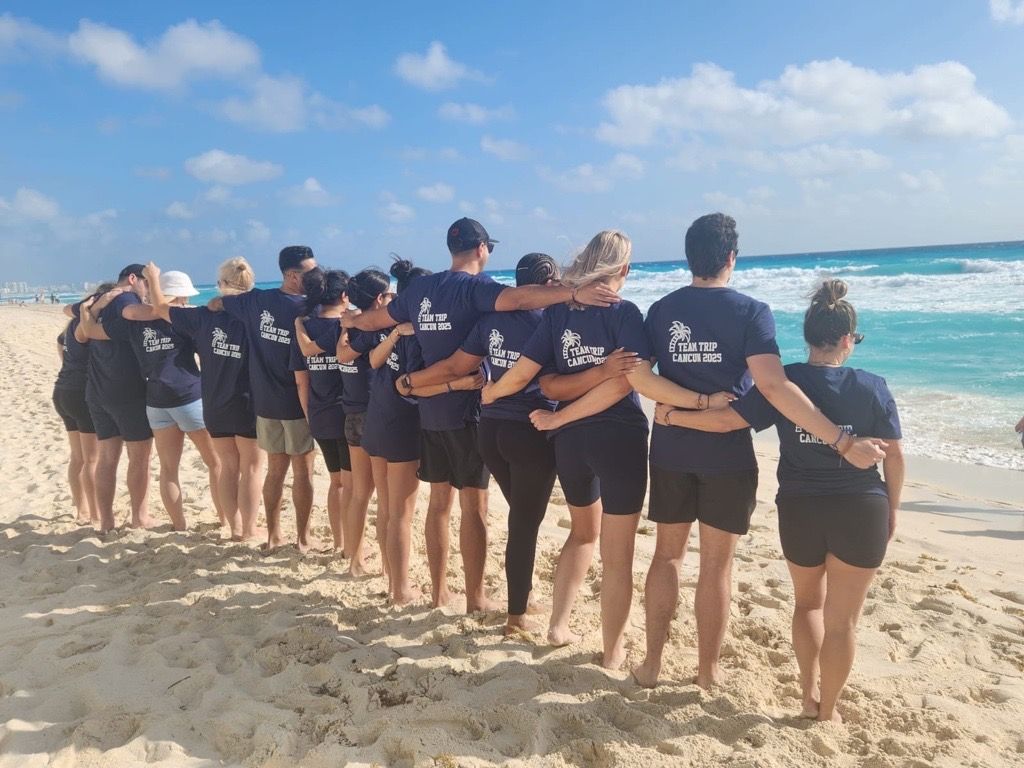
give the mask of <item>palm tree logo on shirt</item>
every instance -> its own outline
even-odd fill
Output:
[[[158,333],[155,329],[146,326],[143,330],[142,338],[144,347],[148,351],[152,351],[160,345],[160,337]]]
[[[496,329],[491,329],[489,336],[488,344],[489,352],[492,354],[501,350],[503,346],[504,339],[501,333]]]
[[[212,345],[215,347],[223,347],[227,342],[228,338],[226,332],[219,327],[214,327],[212,334]]]
[[[424,297],[420,303],[419,312],[419,316],[418,318],[421,322],[425,316],[430,315],[432,305],[428,297]]]
[[[563,353],[563,357],[567,359],[569,357],[568,353],[571,348],[581,346],[581,338],[579,334],[567,329],[563,333],[561,339]]]
[[[677,320],[672,322],[669,329],[670,333],[669,346],[670,353],[676,351],[677,345],[689,342],[691,338],[691,329],[681,321]]]
[[[275,317],[267,310],[262,310],[260,317],[260,331],[271,331],[274,327]]]

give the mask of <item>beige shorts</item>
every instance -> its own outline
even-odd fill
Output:
[[[260,448],[271,454],[301,455],[312,451],[314,445],[306,419],[283,420],[271,419],[257,416],[256,422],[257,442]]]

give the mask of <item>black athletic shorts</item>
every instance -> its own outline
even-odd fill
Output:
[[[743,536],[748,532],[750,520],[756,504],[756,492],[758,481],[758,469],[718,474],[680,472],[665,469],[652,464],[650,468],[651,486],[648,519],[657,523],[692,523],[697,520],[716,529]]]
[[[568,504],[579,507],[587,506],[601,500],[603,514],[628,515],[641,512],[647,487],[648,434],[645,428],[609,422],[586,422],[567,427],[556,434],[554,440],[557,473],[563,493]]]
[[[364,430],[366,417],[366,411],[357,413],[347,413],[345,416],[344,430],[345,438],[349,446],[356,447],[360,447]]]
[[[830,553],[845,563],[859,568],[876,568],[881,565],[887,550],[889,527],[889,502],[886,496],[875,494],[846,494],[826,496],[782,497],[777,499],[781,545],[786,559],[801,567],[817,567],[825,562],[826,554]]]
[[[64,424],[66,431],[70,432],[75,431],[90,434],[96,432],[91,414],[85,399],[84,390],[80,390],[61,388],[55,388],[53,394],[53,402],[56,410]]]
[[[326,439],[314,438],[320,449],[329,472],[333,473],[341,471],[351,471],[351,462],[349,450],[349,443],[344,439]]]
[[[254,420],[251,430],[247,428],[238,428],[234,431],[218,431],[208,428],[207,430],[211,438],[228,438],[241,437],[255,440],[257,437]]]
[[[102,440],[115,437],[119,437],[128,442],[133,442],[151,439],[153,435],[148,420],[144,398],[111,404],[101,404],[91,400],[87,402],[98,440]]]
[[[447,483],[458,489],[469,488],[487,489],[490,478],[490,474],[479,451],[477,434],[478,424],[469,423],[459,429],[439,431],[422,429],[420,434],[421,454],[418,476],[422,481],[430,483]]]

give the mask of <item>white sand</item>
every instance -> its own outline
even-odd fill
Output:
[[[817,725],[795,718],[800,703],[789,639],[791,590],[777,540],[771,438],[758,440],[764,466],[753,530],[738,548],[733,616],[725,647],[726,684],[709,695],[688,682],[695,665],[692,601],[696,555],[686,558],[682,604],[671,637],[664,685],[646,692],[592,664],[599,647],[598,568],[592,570],[574,619],[586,639],[579,647],[556,650],[523,638],[503,639],[500,614],[480,619],[420,608],[397,610],[384,606],[382,579],[347,580],[340,562],[322,554],[303,558],[290,549],[265,557],[251,547],[221,543],[196,452],[189,448],[182,463],[190,533],[124,532],[103,540],[76,525],[65,483],[65,438],[49,399],[57,363],[53,340],[63,321],[54,308],[0,308],[0,472],[5,481],[0,509],[0,768],[44,766],[315,766],[366,765],[435,766],[508,764],[631,766],[1024,766],[1024,477],[1016,473],[913,460],[900,531],[868,600],[861,626],[860,654],[843,704],[846,725]],[[567,513],[557,488],[543,532],[536,575],[537,593],[549,599],[554,558],[566,533]],[[642,582],[653,543],[653,526],[641,523],[629,648],[631,664],[643,654]],[[497,491],[491,497],[493,540],[487,580],[503,600],[502,554],[506,508]],[[318,459],[316,529],[326,540],[325,471]],[[414,567],[417,580],[426,582],[420,502]],[[116,503],[119,520],[128,512],[123,492]],[[154,484],[151,508],[164,521]],[[460,585],[455,552],[449,577]]]

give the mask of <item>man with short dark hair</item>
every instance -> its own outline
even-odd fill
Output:
[[[212,311],[223,311],[245,324],[250,349],[249,372],[253,404],[257,419],[257,439],[259,447],[268,452],[268,469],[263,488],[263,496],[268,528],[268,549],[284,544],[280,523],[283,485],[290,466],[293,472],[292,499],[295,508],[298,549],[303,552],[309,548],[309,524],[313,495],[312,481],[313,443],[298,396],[294,375],[288,370],[295,318],[304,312],[302,276],[317,266],[313,252],[308,246],[287,246],[279,252],[279,267],[283,277],[281,287],[267,290],[255,288],[246,293],[213,298],[208,305]]]
[[[129,341],[129,324],[121,317],[124,307],[143,302],[148,293],[142,264],[130,264],[121,270],[115,290],[121,291],[96,317],[91,307],[98,297],[94,296],[72,307],[72,312],[80,314],[82,331],[91,341],[86,393],[86,400],[96,429],[97,445],[96,494],[101,533],[112,530],[116,525],[113,513],[117,471],[123,446],[127,449],[128,463],[126,481],[129,491],[132,527],[150,528],[153,523],[148,511],[148,495],[152,434],[146,413],[145,383]]]
[[[481,274],[496,243],[478,221],[464,217],[448,227],[447,242],[452,262],[449,270],[417,278],[386,307],[343,318],[343,325],[369,331],[411,321],[427,367],[447,359],[459,348],[480,317],[487,312],[540,308],[572,300],[582,303],[605,306],[618,300],[615,292],[598,283],[577,289],[554,285],[506,287]],[[487,542],[487,492],[489,474],[478,449],[477,433],[480,411],[479,391],[456,391],[420,400],[421,438],[420,478],[431,485],[426,525],[427,552],[432,581],[432,603],[438,607],[450,603],[446,574],[449,544],[449,523],[454,491],[458,490],[461,510],[460,539],[465,578],[467,613],[497,608],[485,593],[484,582]],[[398,382],[405,394],[415,387],[444,383],[466,374],[437,367],[402,377]]]

